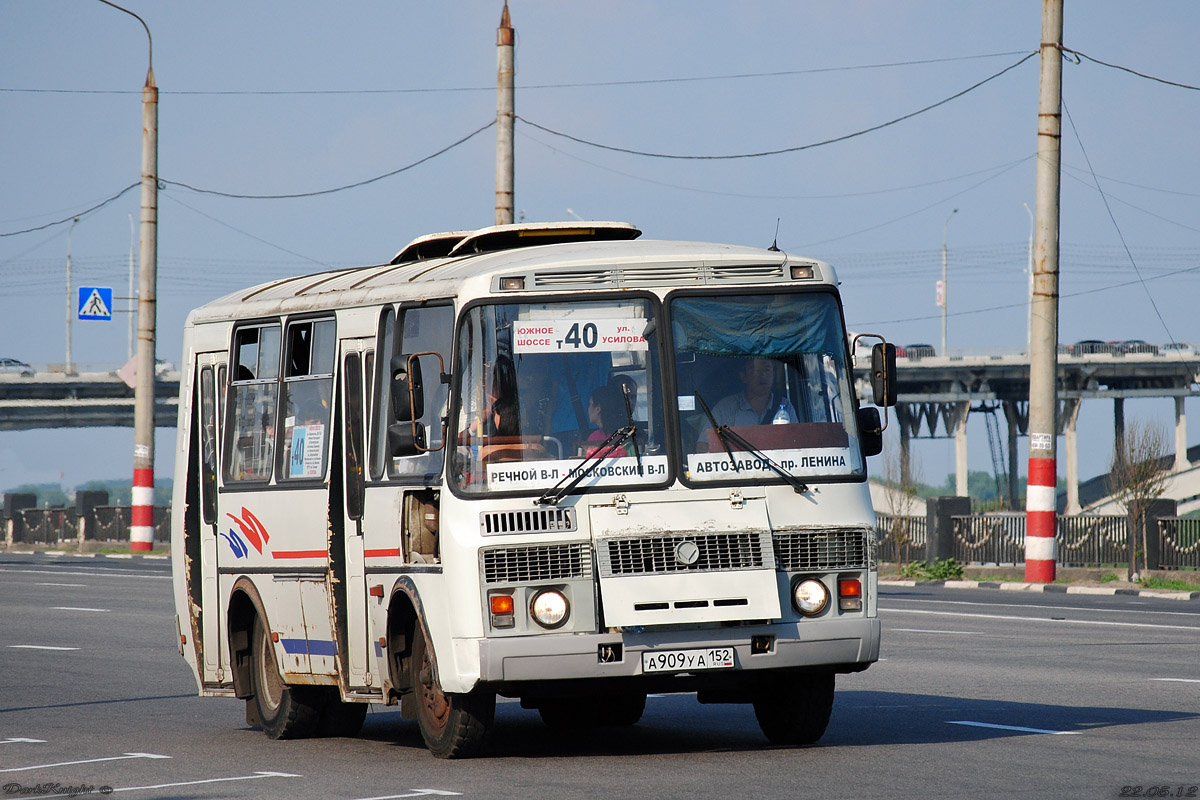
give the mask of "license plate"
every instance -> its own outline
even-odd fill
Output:
[[[642,652],[642,667],[644,673],[655,672],[671,672],[722,669],[735,667],[734,649],[730,647],[718,647],[714,648],[673,650],[665,651]]]

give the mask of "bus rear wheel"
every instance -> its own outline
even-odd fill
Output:
[[[478,754],[482,749],[494,719],[496,695],[491,692],[478,691],[467,694],[444,693],[435,676],[432,649],[418,624],[415,633],[412,662],[414,672],[412,684],[417,696],[417,723],[425,743],[432,754],[440,758],[467,758]]]
[[[815,743],[825,732],[831,715],[835,691],[835,675],[831,673],[821,673],[775,682],[753,701],[754,711],[762,731],[774,745],[805,745]]]
[[[251,675],[254,693],[252,701],[256,704],[259,722],[264,732],[272,739],[304,738],[315,734],[320,717],[321,705],[319,695],[314,687],[290,686],[284,683],[275,660],[270,634],[261,617],[255,617],[252,639],[252,652]]]

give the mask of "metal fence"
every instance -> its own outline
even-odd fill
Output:
[[[985,514],[951,517],[954,559],[963,564],[1014,565],[1023,563],[1025,558],[1026,516],[1024,512],[996,512]],[[1057,517],[1058,564],[1065,567],[1102,567],[1128,564],[1128,516],[1073,515]],[[881,561],[904,563],[926,559],[927,523],[925,517],[899,517],[878,513],[877,518],[878,553]],[[1200,568],[1200,520],[1170,518],[1159,522],[1161,562],[1159,568]]]
[[[1063,566],[1114,566],[1127,565],[1129,561],[1129,516],[1072,515],[1058,517],[1058,563]]]
[[[1159,550],[1161,567],[1168,569],[1200,569],[1200,518],[1165,517],[1158,520]]]
[[[877,552],[879,561],[906,563],[916,560],[924,560],[926,551],[927,521],[925,517],[907,516],[899,516],[880,513],[877,517]]]
[[[52,545],[78,541],[81,520],[73,507],[58,508],[38,508],[19,511],[13,521],[13,542]],[[91,514],[83,520],[85,541],[129,542],[132,517],[132,506],[96,506]],[[169,506],[155,506],[154,511],[154,542],[168,542],[170,538],[171,510]],[[3,530],[8,530],[6,521]]]
[[[987,515],[955,516],[951,518],[955,560],[961,563],[1002,564],[1015,564],[1024,561],[1025,513],[1001,512]]]

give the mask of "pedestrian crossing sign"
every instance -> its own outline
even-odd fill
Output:
[[[104,287],[78,287],[78,319],[83,320],[104,320],[111,321],[113,312],[113,289]]]

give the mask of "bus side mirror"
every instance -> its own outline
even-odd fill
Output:
[[[895,344],[884,342],[873,346],[872,353],[871,382],[874,402],[877,406],[888,407],[896,405],[897,401],[896,356]]]
[[[881,419],[877,408],[871,407],[858,409],[857,419],[861,449],[864,457],[877,455],[883,451],[883,435]]]
[[[393,417],[400,422],[407,422],[424,417],[424,393],[422,384],[420,362],[416,355],[407,355],[401,354],[392,357],[390,364],[391,368],[391,398]],[[389,440],[391,434],[389,429]]]
[[[390,424],[387,430],[388,452],[392,458],[401,458],[416,455],[427,451],[426,444],[426,432],[424,423],[409,420]]]

